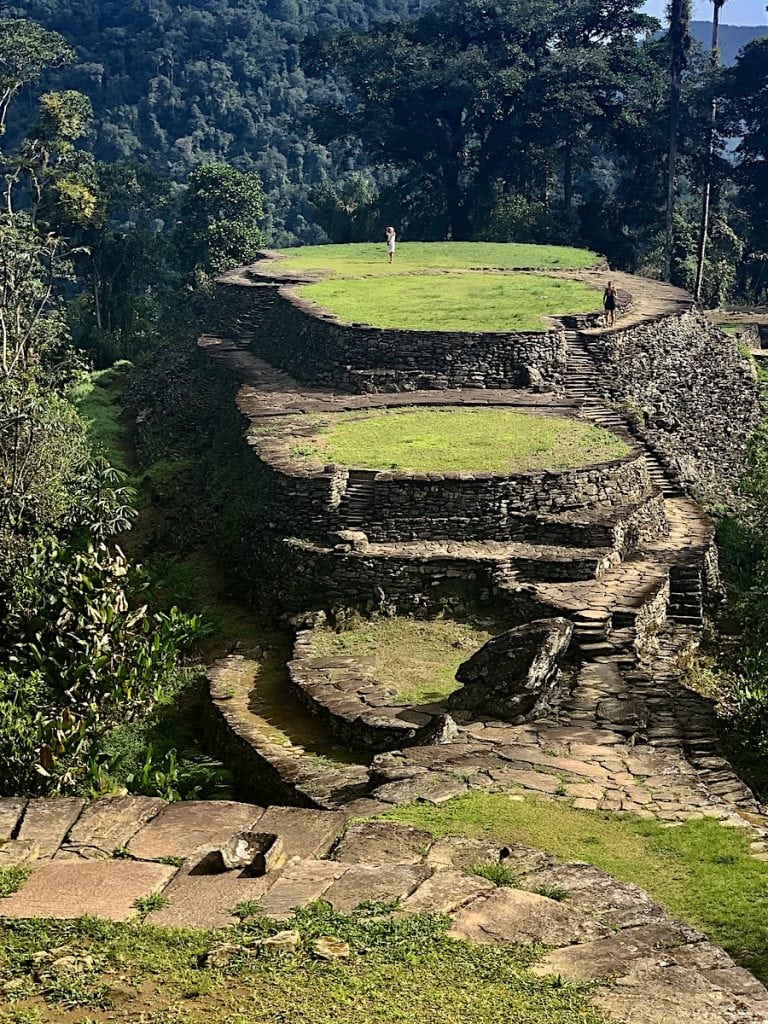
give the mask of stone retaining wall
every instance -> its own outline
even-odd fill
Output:
[[[298,297],[290,286],[263,285],[236,289],[240,312],[252,316],[258,327],[251,343],[253,351],[305,383],[355,392],[453,388],[525,388],[533,386],[556,388],[562,384],[566,363],[566,343],[563,329],[527,333],[453,332],[383,329],[360,324],[345,324],[330,316],[320,314],[314,306]],[[227,295],[236,290],[227,286]]]
[[[637,503],[652,493],[644,457],[636,448],[622,459],[577,469],[508,475],[490,472],[405,473],[328,467],[323,470],[302,470],[291,460],[265,462],[253,473],[258,480],[259,503],[265,520],[281,525],[283,532],[314,539],[325,539],[329,533],[356,525],[350,520],[347,496],[351,485],[366,488],[365,532],[373,542],[450,538],[456,540],[516,539],[526,532],[521,520],[578,510],[610,512]]]
[[[627,413],[637,419],[639,429],[661,453],[668,455],[680,479],[705,501],[722,501],[723,481],[735,483],[743,471],[747,443],[761,421],[760,392],[752,366],[739,352],[735,340],[719,331],[707,318],[695,310],[622,329],[581,336],[602,375],[601,390],[609,401],[627,407]]]
[[[355,610],[367,614],[412,614],[428,616],[451,610],[462,610],[499,601],[513,624],[553,614],[552,609],[526,591],[506,592],[499,598],[496,588],[500,564],[491,558],[425,557],[392,554],[387,557],[378,557],[357,551],[338,551],[301,540],[264,535],[260,539],[258,554],[264,568],[253,576],[254,596],[266,607],[299,613],[309,610]]]

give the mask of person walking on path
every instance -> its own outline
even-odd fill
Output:
[[[610,280],[605,289],[603,297],[604,317],[604,327],[613,326],[615,323],[615,313],[617,305],[617,291]]]
[[[386,228],[386,235],[388,258],[388,262],[392,264],[395,256],[397,235],[394,227],[390,226]]]

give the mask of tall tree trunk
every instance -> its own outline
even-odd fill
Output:
[[[571,213],[573,202],[573,147],[571,141],[567,140],[564,146],[564,167],[563,192],[564,208],[567,213]]]
[[[697,265],[694,289],[694,298],[699,303],[701,296],[706,255],[713,185],[713,170],[715,150],[717,110],[717,95],[713,94],[710,107],[706,138],[705,165],[705,177],[703,189],[700,225],[697,254]],[[716,69],[720,64],[719,39],[719,28],[720,12],[726,0],[713,0],[713,24],[711,54],[712,68]]]
[[[691,0],[670,0],[669,12],[670,22],[669,34],[671,49],[669,92],[670,107],[668,163],[667,174],[666,235],[664,277],[666,281],[670,281],[674,233],[673,226],[675,203],[681,85],[682,73],[687,65],[687,56],[691,43],[689,31],[691,15]]]

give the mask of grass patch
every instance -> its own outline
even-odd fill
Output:
[[[72,390],[71,398],[86,425],[91,442],[108,460],[115,468],[128,473],[126,431],[120,420],[122,409],[120,397],[132,368],[131,362],[121,361],[106,369],[93,372]]]
[[[491,882],[498,887],[515,887],[519,884],[517,876],[510,868],[502,863],[494,862],[484,862],[469,865],[466,870],[466,874],[483,878]]]
[[[23,865],[0,868],[0,898],[5,898],[10,896],[19,890],[31,873],[31,868]]]
[[[542,885],[533,890],[534,893],[553,900],[557,902],[563,902],[569,898],[569,892],[565,887],[554,885]]]
[[[600,304],[600,294],[580,281],[532,274],[480,274],[418,275],[398,274],[387,278],[331,279],[298,288],[300,295],[348,322],[361,322],[381,328],[472,332],[545,331],[549,326],[545,317],[571,313],[585,313],[595,310]]]
[[[601,258],[587,250],[565,246],[506,243],[460,242],[403,242],[399,244],[394,264],[390,266],[387,261],[386,244],[382,242],[307,246],[282,251],[280,262],[270,266],[270,271],[305,269],[310,270],[326,270],[337,276],[351,276],[376,273],[384,274],[435,269],[471,270],[476,269],[507,270],[532,269],[578,269],[595,266]]]
[[[690,821],[679,827],[664,829],[659,822],[597,812],[580,811],[561,803],[542,804],[530,798],[515,803],[503,795],[471,794],[437,806],[412,805],[396,809],[387,817],[423,828],[438,836],[451,834],[530,845],[564,859],[586,861],[624,881],[636,883],[667,908],[671,914],[699,928],[763,981],[768,981],[768,865],[749,857],[746,837],[738,830],[721,826],[713,820]]]
[[[368,620],[356,619],[348,626],[338,631],[326,628],[316,630],[313,635],[314,648],[320,656],[352,655],[367,656],[375,659],[372,675],[391,691],[395,703],[410,704],[425,704],[441,701],[461,686],[454,677],[458,667],[503,627],[487,621],[467,622],[445,619],[427,621],[397,617],[384,619]]]
[[[622,457],[629,452],[628,446],[616,435],[584,421],[501,409],[425,409],[342,414],[319,428],[319,432],[294,452],[294,456],[312,461],[335,462],[360,468],[409,470],[423,472],[470,470],[492,470],[511,473],[532,470],[557,470],[589,465]]]
[[[14,1002],[13,1024],[35,1019],[21,1014],[41,1007],[46,1021],[87,1021],[97,1024],[119,1017],[151,1024],[190,1024],[208,1019],[223,1024],[298,1021],[307,1024],[495,1024],[604,1024],[604,1018],[587,1003],[587,987],[553,979],[537,979],[529,970],[537,955],[529,946],[483,947],[450,940],[446,935],[447,920],[438,915],[423,915],[391,920],[376,905],[348,916],[336,913],[326,904],[315,904],[284,923],[257,921],[218,934],[95,921],[52,922],[44,921],[10,922],[0,931],[0,982],[27,977],[30,993]],[[35,953],[64,945],[69,946],[84,964],[68,987],[29,972]],[[296,953],[267,957],[247,948],[254,940],[287,928],[296,928],[302,941]],[[198,968],[198,957],[220,939],[243,946],[226,968]],[[313,942],[326,935],[350,944],[351,957],[325,964],[312,955]],[[135,991],[128,1005],[101,1010],[128,985]],[[89,1007],[76,1017],[63,1013],[65,1006]]]

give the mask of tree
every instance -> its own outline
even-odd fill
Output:
[[[742,137],[737,150],[738,158],[737,179],[741,187],[741,202],[749,224],[749,248],[745,276],[753,300],[757,301],[768,289],[768,254],[765,240],[768,236],[768,38],[760,38],[747,45],[740,55],[735,66],[726,72],[724,93],[731,134]]]
[[[4,134],[9,106],[22,87],[38,80],[46,68],[58,68],[74,61],[75,55],[73,50],[60,34],[46,30],[35,22],[23,19],[7,19],[0,19],[0,134]]]
[[[219,273],[235,265],[254,260],[265,241],[259,223],[263,216],[263,192],[259,176],[254,173],[245,173],[223,164],[206,164],[191,173],[180,206],[180,223],[176,230],[176,244],[182,265],[187,268],[191,276],[201,273],[208,275]]]
[[[434,234],[466,239],[488,215],[497,184],[506,192],[523,194],[527,200],[550,202],[551,185],[547,168],[559,161],[563,166],[563,202],[569,209],[573,202],[574,161],[591,134],[598,136],[619,121],[626,96],[642,72],[643,54],[636,35],[658,23],[638,13],[636,0],[607,0],[601,5],[579,0],[564,5],[553,0],[515,0],[511,3],[453,0],[440,0],[412,22],[386,25],[363,34],[345,33],[312,39],[305,47],[305,68],[325,81],[342,77],[352,90],[352,104],[342,97],[320,104],[313,123],[319,139],[329,145],[336,139],[363,145],[372,165],[397,169],[404,181],[419,183],[423,203],[437,210]]]
[[[701,216],[697,252],[697,266],[693,292],[695,300],[699,302],[701,298],[708,235],[713,183],[713,165],[716,147],[716,130],[718,101],[717,92],[713,90],[710,106],[705,147],[705,177],[702,194]],[[714,71],[720,66],[719,33],[720,14],[726,0],[713,0],[713,21],[711,51],[711,60]]]
[[[690,0],[670,0],[669,10],[670,24],[669,32],[670,52],[669,95],[669,136],[667,176],[666,233],[664,279],[670,281],[674,239],[674,215],[675,211],[680,114],[681,82],[683,72],[687,66],[691,40],[690,34],[691,6]]]

